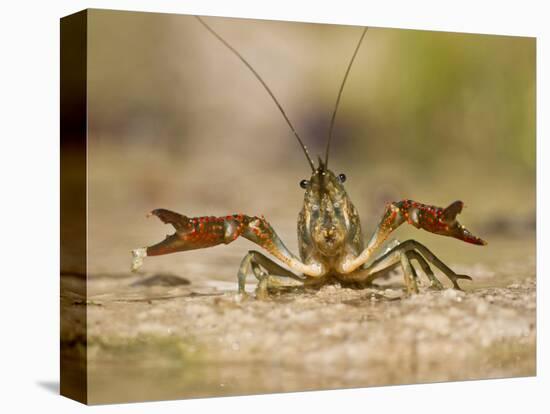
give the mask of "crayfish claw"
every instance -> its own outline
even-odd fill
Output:
[[[143,260],[147,255],[146,249],[144,248],[138,248],[140,249],[135,249],[131,251],[132,255],[132,259],[131,270],[133,272],[137,272],[137,271],[143,264]]]
[[[448,222],[451,222],[455,220],[457,215],[461,212],[464,206],[463,202],[459,200],[458,200],[452,203],[451,203],[451,204],[443,210],[443,219]]]
[[[163,209],[155,209],[148,213],[147,217],[155,216],[159,218],[162,222],[166,224],[170,224],[177,230],[183,230],[188,227],[189,223],[189,219],[185,216],[175,212],[169,210]]]
[[[457,223],[456,227],[452,235],[454,237],[469,243],[477,245],[487,245],[486,241],[476,236],[475,236],[462,225],[461,225]]]
[[[487,245],[486,241],[474,235],[456,220],[456,216],[461,212],[464,206],[463,202],[459,200],[455,201],[445,208],[419,203],[412,200],[405,200],[392,204],[388,210],[389,222],[386,226],[392,229],[396,227],[405,220],[410,224],[416,227],[436,234],[453,237],[471,244],[480,245]],[[397,210],[399,214],[394,214]]]

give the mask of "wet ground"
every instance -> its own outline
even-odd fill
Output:
[[[534,257],[525,264],[502,263],[491,268],[480,265],[454,265],[455,269],[474,277],[474,282],[463,281],[464,292],[453,290],[431,291],[424,287],[418,295],[404,297],[400,273],[379,282],[379,288],[354,290],[335,285],[326,286],[316,291],[298,291],[275,294],[267,302],[254,299],[254,284],[248,285],[249,298],[236,295],[236,281],[201,278],[195,281],[188,275],[172,273],[149,273],[91,274],[88,279],[88,374],[91,403],[98,403],[323,389],[536,375],[536,290]],[[76,309],[84,303],[71,293],[83,279],[75,275],[65,275],[63,279],[64,305]],[[513,247],[509,243],[501,245],[499,251],[504,254]]]

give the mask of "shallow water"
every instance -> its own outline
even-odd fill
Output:
[[[492,249],[460,258],[443,244],[437,246],[440,256],[453,256],[455,270],[472,275],[474,282],[462,281],[465,292],[447,290],[436,292],[422,288],[420,294],[408,298],[403,296],[401,275],[397,274],[380,282],[380,288],[353,290],[330,284],[318,290],[280,293],[265,301],[236,296],[236,280],[216,279],[217,267],[213,267],[212,278],[205,277],[209,270],[194,264],[200,277],[188,272],[184,274],[146,273],[93,274],[88,277],[88,374],[90,403],[101,403],[341,388],[536,375],[536,288],[533,238],[493,241]],[[70,292],[70,286],[83,280],[66,274],[63,278],[64,292]],[[66,307],[82,306],[78,302],[66,300]],[[248,290],[252,293],[254,284],[250,282]],[[68,353],[80,351],[68,348]]]

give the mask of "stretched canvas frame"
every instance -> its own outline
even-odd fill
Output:
[[[489,221],[483,226],[473,220],[473,208],[464,213],[487,233],[487,240],[497,239],[497,249],[511,259],[487,260],[481,250],[462,253],[478,260],[455,263],[466,272],[475,272],[479,284],[465,285],[465,293],[449,289],[437,293],[427,292],[402,300],[395,284],[374,291],[330,284],[315,293],[285,292],[265,302],[238,298],[236,277],[238,258],[221,256],[221,246],[207,253],[187,253],[148,260],[143,274],[130,274],[130,250],[159,240],[159,223],[145,223],[132,202],[149,211],[162,206],[153,202],[178,202],[170,193],[179,191],[186,203],[173,206],[194,210],[187,215],[225,215],[228,208],[250,204],[252,198],[264,201],[278,224],[284,223],[273,203],[296,201],[299,180],[309,178],[307,169],[298,170],[299,155],[265,92],[242,65],[206,31],[200,45],[188,47],[180,69],[183,75],[206,42],[213,52],[201,59],[209,76],[183,81],[174,78],[174,85],[186,86],[180,97],[163,90],[168,102],[146,105],[136,94],[136,108],[113,108],[113,113],[129,115],[118,124],[101,109],[101,94],[106,92],[97,68],[107,64],[124,65],[125,58],[97,63],[96,59],[109,44],[99,33],[143,15],[170,23],[168,31],[179,25],[200,30],[192,16],[87,10],[61,19],[61,394],[85,403],[120,402],[426,382],[535,375],[536,309],[534,194],[534,105],[534,39],[509,38],[511,50],[527,60],[525,95],[517,102],[518,120],[508,125],[500,116],[509,112],[501,107],[487,109],[475,90],[484,86],[475,82],[459,91],[449,87],[449,100],[454,100],[459,92],[472,112],[464,111],[464,124],[480,122],[479,111],[487,111],[497,130],[512,125],[521,135],[499,152],[515,160],[518,171],[505,180],[525,203],[513,206],[517,214],[510,220],[497,209],[483,215]],[[199,93],[192,88],[206,81],[216,84],[205,93],[230,82],[251,87],[228,107],[226,118],[243,118],[235,122],[244,134],[230,137],[231,146],[218,137],[209,145],[205,137],[185,139],[187,147],[168,137],[212,126],[212,136],[222,134],[228,119],[207,113],[219,95],[198,103]],[[385,143],[341,152],[337,164],[348,154],[355,177],[361,177],[357,153],[368,148],[375,154],[363,155],[368,166],[401,151],[378,123],[366,114],[368,126],[359,127]],[[330,109],[320,121],[318,111],[306,112],[287,90],[283,97],[297,113],[288,111],[292,119],[303,117],[310,139],[324,141]],[[414,133],[426,133],[426,151],[404,151],[418,164],[439,156],[445,146],[461,145],[461,140],[434,140],[440,124]],[[187,119],[200,119],[198,125],[174,123],[170,132],[154,125],[170,105],[188,111]],[[349,51],[330,80],[333,100],[360,28],[347,27],[354,35],[336,34]],[[267,43],[285,31],[284,39],[308,35],[304,23],[273,23],[273,31],[262,32]],[[461,170],[460,163],[431,171],[452,183],[469,169],[484,171],[472,154],[472,164]],[[292,170],[294,195],[289,196],[277,181],[266,183],[267,176]],[[459,363],[478,367],[470,372],[455,370],[455,364],[430,357],[438,344],[444,356],[454,355]],[[288,162],[268,142],[259,140],[266,125],[281,145],[288,145]],[[128,76],[140,77],[140,70],[156,66],[173,76],[175,72],[162,62],[141,61],[142,66],[130,67]],[[389,167],[376,176],[394,182],[414,175],[395,171],[402,167]],[[512,85],[517,76],[502,63],[494,67],[495,76]],[[463,76],[443,69],[458,79],[432,74],[435,89],[445,88]],[[433,250],[460,251],[450,240],[427,238]],[[450,192],[427,189],[421,186],[424,171],[415,176],[419,191],[442,200]],[[339,127],[350,132],[362,122],[361,116],[344,116]],[[245,322],[231,331],[232,314],[266,328],[247,331]],[[293,89],[302,82],[292,79],[294,69],[282,72],[282,80],[270,79],[278,87],[290,81]],[[383,182],[375,197],[384,198],[385,193],[414,194],[413,188],[388,190]],[[506,47],[505,39],[486,35],[474,35],[491,46]],[[262,170],[245,169],[247,176],[236,176],[236,166],[259,161]],[[406,342],[393,345],[391,326],[404,328]],[[230,19],[221,26],[259,27],[259,22]],[[109,142],[129,119],[136,129],[125,129],[113,149]],[[494,198],[503,192],[496,178],[487,189]],[[401,95],[403,101],[434,99],[417,90],[417,96]],[[474,335],[460,318],[479,324],[482,334]],[[460,333],[475,339],[475,346],[461,347]],[[383,202],[368,215],[377,221],[385,210]],[[357,72],[370,71],[381,79],[374,60]],[[109,85],[119,106],[123,86]],[[342,132],[336,139],[340,148],[353,145]],[[375,354],[372,344],[386,344],[388,354]],[[166,140],[147,137],[143,131],[162,132]],[[527,265],[519,270],[510,263],[514,259],[526,259]],[[244,78],[221,78],[241,68]],[[219,196],[223,188],[227,195],[247,191],[253,196]],[[297,49],[293,62],[312,50]],[[452,34],[424,32],[425,39]],[[351,86],[368,92],[368,76],[364,83]],[[277,325],[274,315],[294,323]],[[417,117],[426,120],[425,107],[419,107]],[[418,321],[428,313],[432,321],[425,325]],[[312,98],[316,105],[327,98],[321,94]],[[349,312],[350,324],[340,318],[341,312]],[[461,197],[470,187],[454,187]],[[276,58],[289,57],[280,50],[273,50]],[[127,331],[113,322],[127,320]],[[241,257],[252,247],[240,244]],[[254,50],[252,41],[245,48],[254,58]],[[394,318],[386,331],[381,321]],[[316,150],[323,145],[315,141],[309,144]],[[146,155],[133,153],[137,144]],[[292,229],[294,217],[284,216]],[[179,52],[175,49],[164,52],[176,57]],[[224,19],[204,18],[213,24]],[[150,32],[153,43],[160,32]],[[263,54],[254,61],[262,67]],[[273,120],[262,118],[272,110]],[[352,107],[360,105],[352,94]],[[361,373],[370,371],[378,373],[373,377]],[[175,316],[188,317],[183,324]],[[245,211],[260,216],[264,211]],[[217,172],[207,164],[220,165]],[[289,207],[298,211],[300,202]],[[508,153],[521,152],[517,159]],[[119,263],[129,262],[125,271]],[[156,98],[154,87],[147,90]],[[262,341],[251,340],[261,334]]]

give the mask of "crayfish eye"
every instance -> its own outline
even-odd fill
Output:
[[[346,177],[347,178],[345,174],[342,173],[338,175],[338,178],[341,183],[344,183],[346,181]]]
[[[300,184],[299,184],[301,188],[306,189],[309,185],[309,181],[304,179],[305,180],[300,181]]]

